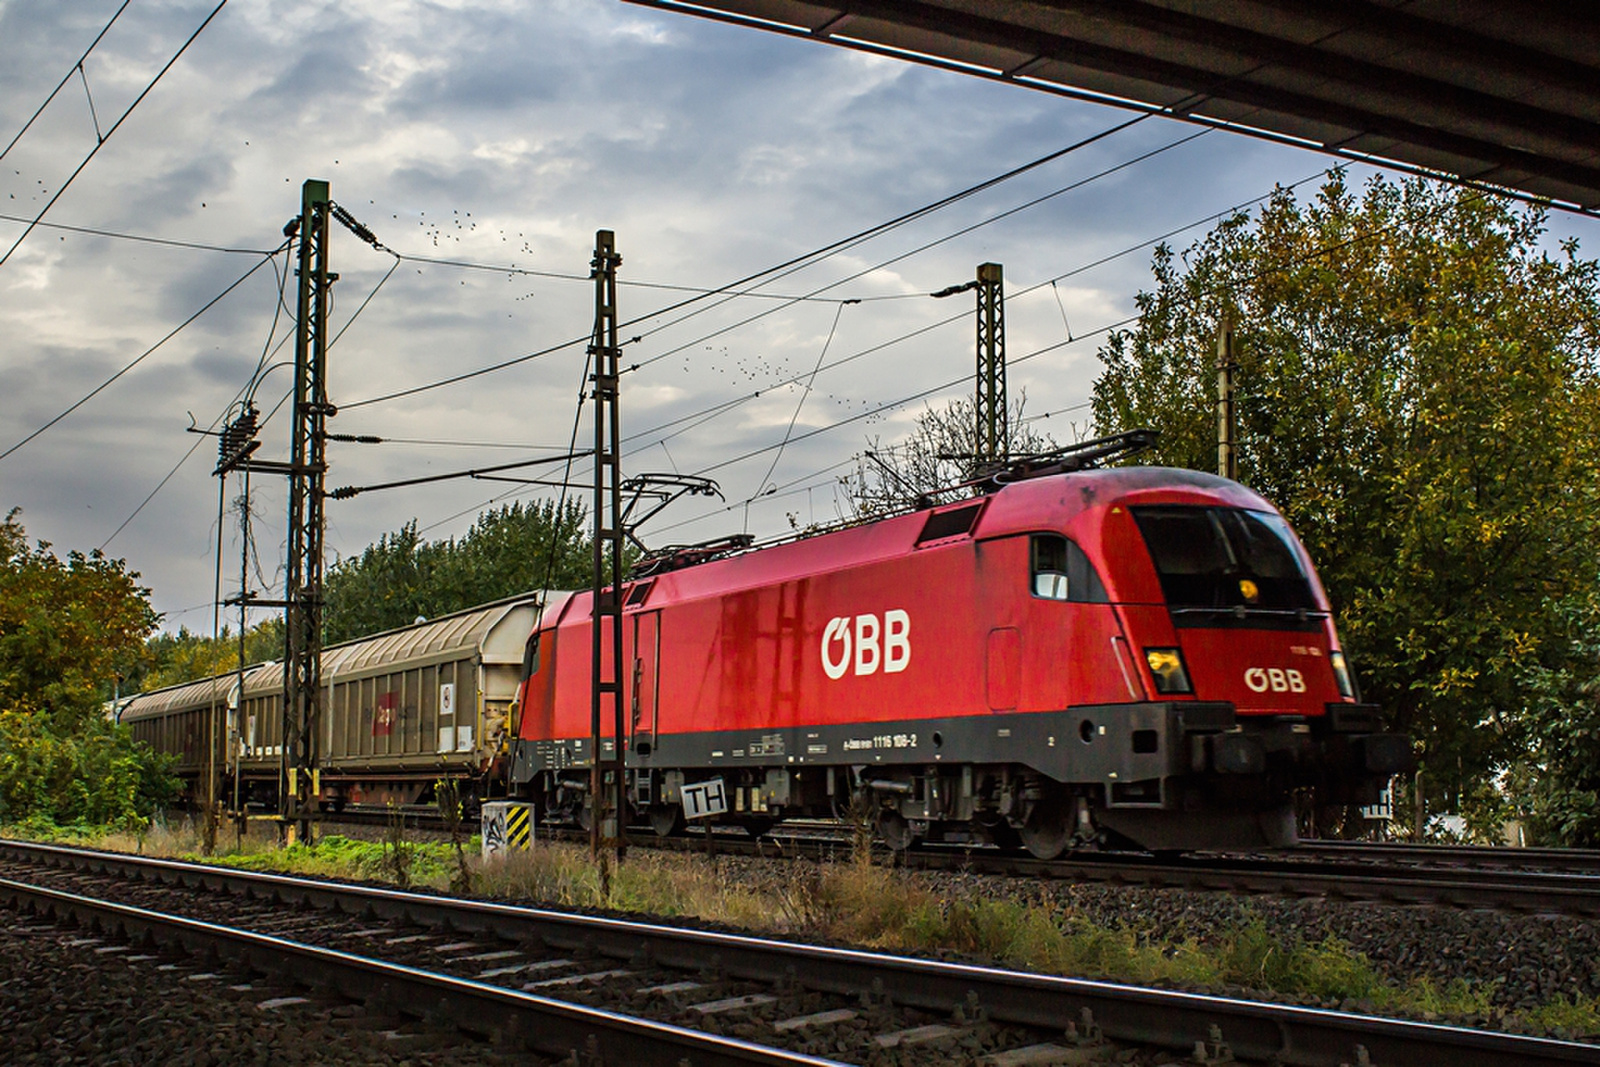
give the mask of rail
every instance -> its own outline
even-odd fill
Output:
[[[1283,1005],[840,949],[426,894],[29,843],[0,841],[0,854],[48,865],[211,888],[468,933],[488,932],[506,940],[623,959],[646,955],[657,964],[698,971],[710,966],[743,978],[856,997],[868,991],[923,1010],[948,1013],[979,1007],[992,1019],[1058,1033],[1075,1020],[1088,1018],[1110,1039],[1186,1050],[1223,1039],[1236,1058],[1317,1067],[1356,1063],[1450,1062],[1453,1067],[1487,1067],[1513,1063],[1537,1066],[1596,1062],[1600,1046]],[[474,1008],[475,1019],[518,1001],[498,989],[491,994],[494,1009]],[[642,1062],[659,1062],[660,1046]]]

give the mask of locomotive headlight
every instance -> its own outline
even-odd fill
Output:
[[[1353,679],[1348,667],[1344,654],[1340,651],[1332,651],[1329,656],[1329,661],[1333,670],[1338,690],[1343,697],[1355,699],[1356,695]]]
[[[1193,692],[1180,649],[1174,648],[1146,648],[1145,653],[1147,664],[1154,678],[1157,692],[1163,694],[1184,694]]]

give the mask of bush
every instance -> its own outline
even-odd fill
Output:
[[[176,797],[178,784],[167,772],[171,759],[134,740],[126,727],[91,718],[71,733],[59,732],[48,717],[14,709],[0,710],[0,823],[42,820],[53,825],[78,824],[116,828],[135,828],[145,825],[155,811]]]

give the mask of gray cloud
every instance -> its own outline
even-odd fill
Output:
[[[235,247],[274,248],[309,176],[330,179],[335,198],[403,253],[585,275],[596,228],[616,229],[625,280],[714,286],[887,219],[1126,118],[1125,114],[828,48],[603,1],[333,4],[278,0],[226,9],[50,213],[55,221]],[[1020,290],[1320,168],[1322,160],[1305,153],[1215,134],[829,290],[828,296],[884,297],[844,309],[826,360],[877,350],[820,374],[795,423],[800,434],[971,372],[971,318],[888,343],[966,309],[919,295],[966,277],[986,258],[1005,263],[1013,358],[1063,340],[1062,304],[1078,334],[1126,315],[1149,270],[1145,250],[1023,296]],[[30,532],[65,547],[94,547],[118,527],[193,444],[188,412],[207,425],[242,388],[269,338],[277,289],[266,269],[78,413],[0,465],[0,507],[22,504]],[[252,265],[249,258],[38,230],[0,272],[0,451],[14,443],[169,331]],[[632,326],[622,418],[631,469],[700,470],[779,441],[801,396],[785,379],[815,367],[838,305],[738,299],[677,324],[654,316]],[[404,262],[329,357],[334,402],[344,405],[586,336],[593,298],[587,283]],[[340,413],[336,429],[428,440],[562,444],[569,435],[584,362],[581,344],[468,383]],[[684,504],[661,522],[661,538],[686,541],[744,528],[764,535],[834,513],[832,478],[870,434],[892,440],[923,406],[918,401],[788,445],[768,481],[790,494],[741,503],[761,488],[772,454],[718,469],[731,507]],[[110,547],[143,573],[170,624],[207,625],[210,594],[217,498],[209,439]],[[962,204],[770,285],[769,291],[802,295],[1189,133],[1192,129],[1154,120]],[[117,5],[0,3],[0,145],[28,117]],[[414,516],[434,537],[460,533],[483,502],[514,487],[473,482],[367,496],[330,506],[329,549],[347,555]],[[175,0],[132,6],[88,66],[98,106],[124,104],[211,6]],[[0,167],[0,213],[34,211],[94,143],[82,90],[62,96]],[[508,460],[511,449],[398,445],[333,448],[334,484],[358,484]],[[1011,383],[1037,412],[1065,410],[1084,399],[1096,368],[1092,340],[1015,366]],[[340,231],[334,235],[335,325],[341,328],[394,262]],[[263,569],[271,577],[282,554],[282,485],[256,484]],[[685,294],[625,286],[623,317],[644,316]],[[268,410],[291,384],[278,368],[257,395]],[[263,434],[274,455],[284,448],[285,412]],[[1040,423],[1064,438],[1081,410]],[[698,425],[688,417],[720,405],[729,410]],[[0,221],[6,246],[21,227]]]

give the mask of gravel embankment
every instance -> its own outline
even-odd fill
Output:
[[[1538,1008],[1558,995],[1600,997],[1600,931],[1592,921],[1568,916],[1517,915],[1498,912],[1360,902],[1243,897],[1217,892],[1045,883],[1024,887],[981,876],[925,874],[934,890],[943,894],[1006,895],[1019,899],[1046,899],[1060,907],[1073,909],[1099,925],[1143,931],[1172,940],[1188,935],[1202,942],[1257,921],[1287,944],[1311,944],[1332,936],[1365,956],[1381,974],[1399,983],[1424,977],[1441,988],[1458,979],[1489,990],[1492,1005],[1512,1012]]]
[[[1515,1015],[1547,1005],[1556,998],[1600,997],[1600,923],[1574,917],[1529,915],[1377,903],[1239,896],[1230,893],[1042,881],[973,873],[903,870],[897,876],[945,901],[1007,900],[1075,914],[1102,928],[1130,930],[1161,944],[1178,944],[1189,938],[1204,945],[1257,922],[1286,946],[1314,944],[1332,936],[1367,958],[1378,973],[1399,986],[1425,978],[1441,990],[1459,979],[1488,994],[1489,1015],[1475,1022],[1500,1027]],[[720,857],[729,883],[778,888],[794,876],[784,863],[745,857]],[[1371,1005],[1303,998],[1284,998],[1318,1006],[1372,1011]],[[1257,990],[1229,990],[1260,998]]]
[[[64,929],[8,911],[0,913],[0,1062],[21,1065],[231,1065],[435,1065],[453,1067],[542,1063],[539,1059],[505,1055],[469,1038],[368,1017],[360,1006],[315,998],[302,1003],[273,1004],[295,992],[224,970],[206,979],[198,966],[159,958],[134,959],[142,950],[96,952],[119,943]],[[391,1037],[383,1031],[400,1027]]]

